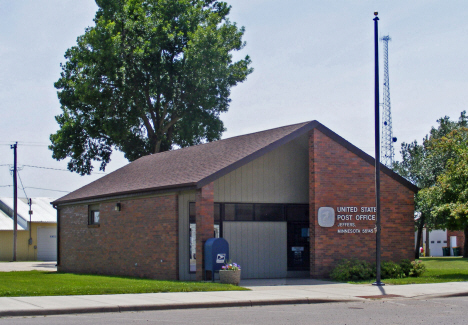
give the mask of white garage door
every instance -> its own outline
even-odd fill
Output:
[[[37,247],[37,259],[41,261],[57,261],[57,233],[56,228],[48,227],[37,227],[37,236],[38,240]]]
[[[287,276],[287,222],[223,222],[223,237],[229,242],[230,258],[231,260],[241,265],[242,269],[241,276],[243,279],[254,278],[283,278]]]
[[[444,247],[448,246],[447,243],[447,235],[445,230],[435,230],[431,231],[429,236],[430,244],[430,255],[433,256],[443,256],[443,252],[442,247]]]

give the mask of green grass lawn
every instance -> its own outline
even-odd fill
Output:
[[[381,279],[386,284],[397,284],[395,285],[406,284],[431,283],[468,281],[468,259],[460,257],[427,257],[419,259],[426,265],[426,272],[420,277],[415,278],[411,277],[396,279]],[[371,281],[364,281],[358,283],[371,283],[376,280]]]
[[[124,277],[93,275],[85,275],[39,271],[25,271],[21,272],[0,272],[0,296],[14,297],[15,296],[45,296],[68,295],[86,295],[109,294],[142,293],[167,292],[219,291],[240,290],[248,290],[241,287],[217,283],[199,282],[164,281]]]

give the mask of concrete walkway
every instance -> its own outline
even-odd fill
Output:
[[[0,297],[0,316],[22,316],[112,312],[198,308],[205,308],[243,306],[248,307],[253,306],[283,304],[303,304],[337,302],[362,301],[369,299],[424,299],[433,297],[454,296],[468,296],[468,282],[458,282],[434,284],[424,284],[376,287],[371,285],[355,285],[307,279],[280,279],[276,280],[243,280],[240,285],[252,290],[250,291],[201,292],[183,293],[161,293],[105,295],[72,296],[28,297]]]
[[[33,261],[29,262],[0,262],[0,272],[24,271],[38,270],[41,271],[55,271],[57,270],[56,266],[57,262],[53,261],[54,262]]]

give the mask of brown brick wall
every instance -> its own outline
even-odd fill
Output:
[[[316,211],[315,204],[315,163],[315,159],[314,134],[314,130],[309,132],[309,143],[308,141],[309,149],[309,221],[310,255],[310,273],[313,278],[315,276],[315,272],[314,268],[316,257],[316,245],[315,247],[316,241],[314,240],[316,237],[316,223],[314,211]]]
[[[375,170],[373,166],[317,130],[312,130],[310,138],[310,174],[309,178],[310,188],[311,256],[311,276],[319,278],[326,277],[336,264],[343,259],[355,258],[375,262],[375,256],[376,238],[374,229],[376,221],[356,221],[356,215],[375,215],[376,213],[361,213],[361,207],[375,207]],[[381,243],[381,255],[382,261],[390,260],[399,262],[403,258],[412,259],[414,243],[414,193],[404,186],[381,172],[381,220],[382,224]],[[333,227],[326,228],[318,225],[317,212],[320,207],[332,207],[335,211],[335,223]],[[359,211],[342,213],[336,210],[340,207],[356,207]],[[338,233],[338,229],[359,229],[362,233]],[[351,215],[351,220],[337,220],[337,215]],[[353,225],[339,227],[339,223],[349,223]],[[363,229],[373,230],[373,233],[363,233]]]
[[[178,225],[177,194],[163,196],[119,201],[123,207],[120,212],[114,210],[116,202],[100,203],[100,225],[97,229],[88,227],[88,205],[67,206],[60,208],[60,262],[59,271],[67,272],[131,276],[160,279],[178,280]]]
[[[450,237],[453,236],[457,236],[457,246],[461,248],[460,254],[463,254],[463,250],[465,241],[464,231],[463,230],[457,231],[453,231],[447,230],[447,246],[450,246]]]
[[[196,214],[196,264],[196,280],[199,281],[203,280],[204,274],[204,245],[206,241],[214,236],[214,184],[213,182],[197,190],[195,206]]]

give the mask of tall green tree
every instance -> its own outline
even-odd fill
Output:
[[[104,170],[114,149],[122,151],[127,159],[132,161],[142,156],[172,149],[220,139],[224,126],[219,116],[229,108],[231,87],[245,80],[252,70],[249,56],[233,63],[232,53],[246,46],[242,39],[244,28],[239,28],[227,18],[231,8],[226,2],[211,0],[96,0],[98,8],[94,21],[96,26],[86,28],[84,35],[77,38],[77,45],[67,50],[60,79],[55,83],[62,111],[56,118],[60,129],[50,136],[53,157],[58,160],[69,158],[68,169],[82,175],[92,173],[92,161],[100,161],[100,169]]]
[[[444,227],[450,230],[464,230],[464,236],[468,239],[468,128],[461,127],[438,139],[432,139],[429,144],[431,155],[447,157],[447,162],[444,172],[439,175],[434,185],[428,188],[421,190],[421,194],[432,208],[431,213],[435,223]],[[468,240],[465,241],[463,252],[463,257],[468,257]]]
[[[431,187],[435,184],[438,176],[442,174],[445,170],[449,155],[441,152],[433,152],[432,147],[432,141],[439,139],[450,133],[455,129],[468,126],[468,118],[464,110],[457,121],[451,121],[448,116],[438,119],[438,127],[432,127],[429,133],[423,140],[421,145],[416,141],[409,143],[402,143],[401,148],[402,161],[394,163],[393,170],[413,183],[422,189]],[[439,227],[444,227],[437,225],[431,217],[433,207],[432,203],[428,198],[425,192],[419,192],[415,198],[415,209],[422,214],[416,223],[417,229],[417,243],[421,243],[422,231],[425,224],[430,228]],[[415,248],[415,258],[419,258],[419,247]]]

